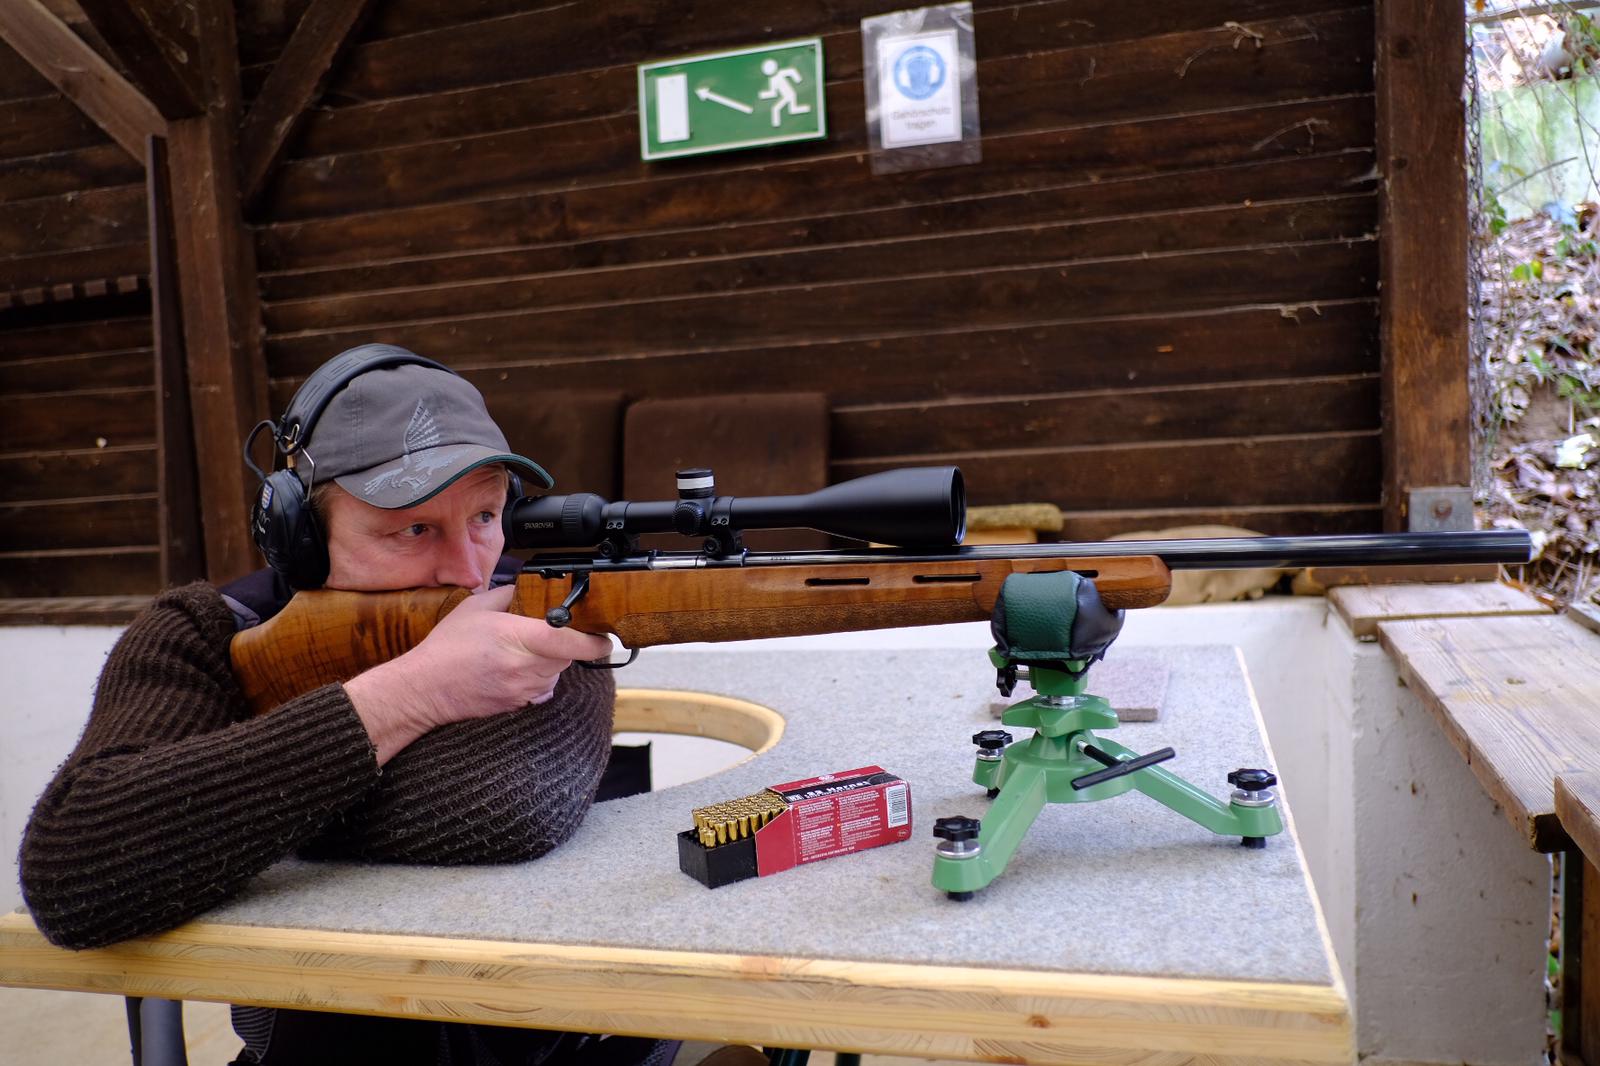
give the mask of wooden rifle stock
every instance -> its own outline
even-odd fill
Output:
[[[628,649],[694,641],[713,642],[989,620],[1004,579],[1012,573],[1069,570],[1094,578],[1104,604],[1115,609],[1154,606],[1165,600],[1171,589],[1171,573],[1159,557],[1130,555],[1111,557],[1002,559],[699,569],[627,570],[590,574],[590,589],[570,607],[572,629],[616,636]],[[234,673],[254,713],[266,713],[291,698],[329,683],[345,681],[416,646],[468,593],[460,588],[424,588],[385,593],[300,592],[270,621],[235,635],[230,650]],[[533,570],[518,576],[511,612],[542,619],[572,592],[573,573],[548,578]]]

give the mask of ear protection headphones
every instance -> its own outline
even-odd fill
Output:
[[[298,389],[278,423],[265,420],[255,426],[244,444],[244,460],[260,481],[260,489],[251,508],[250,536],[272,569],[282,575],[293,589],[301,590],[320,588],[327,579],[330,566],[326,537],[309,499],[315,479],[315,460],[304,448],[321,416],[335,394],[360,375],[383,368],[413,364],[454,373],[450,368],[397,346],[385,344],[366,344],[344,351],[314,371]],[[257,467],[250,457],[251,446],[262,429],[270,429],[275,449],[287,459],[299,456],[310,469],[304,481],[296,469],[282,468],[269,474]],[[521,479],[511,472],[508,503],[522,496]]]

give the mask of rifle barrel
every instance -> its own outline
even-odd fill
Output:
[[[1330,566],[1517,564],[1530,562],[1534,554],[1532,535],[1526,530],[1469,531],[1157,540],[1140,540],[973,545],[939,549],[872,548],[783,552],[752,552],[716,559],[694,551],[656,551],[614,560],[585,555],[535,554],[523,565],[526,572],[554,573],[822,565],[1148,556],[1159,556],[1170,570],[1212,570]]]
[[[1533,556],[1532,536],[1524,529],[1419,533],[1391,533],[1203,539],[1064,542],[1018,545],[977,545],[930,551],[878,548],[841,551],[751,553],[731,565],[777,565],[884,562],[895,559],[928,561],[1157,556],[1172,570],[1206,570],[1343,566],[1527,563]]]

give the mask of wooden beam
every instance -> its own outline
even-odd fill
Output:
[[[373,6],[372,0],[315,0],[300,21],[286,47],[264,83],[240,129],[241,191],[247,205],[259,193],[309,106],[319,97],[336,61]]]
[[[266,414],[266,375],[261,346],[261,321],[253,242],[244,224],[238,193],[234,132],[237,127],[239,85],[232,0],[198,0],[199,58],[208,109],[202,116],[171,121],[168,140],[174,239],[195,442],[213,451],[198,469],[207,576],[214,581],[227,580],[252,570],[260,563],[247,531],[248,505],[257,488],[236,454],[250,427]]]
[[[1464,165],[1465,116],[1461,93],[1465,67],[1465,35],[1459,3],[1442,0],[1377,0],[1376,133],[1381,184],[1380,325],[1384,389],[1384,528],[1401,531],[1409,527],[1406,493],[1413,487],[1471,484],[1467,275],[1468,263],[1466,183]]]
[[[195,57],[196,42],[170,18],[170,13],[144,0],[77,0],[85,16],[140,89],[165,119],[196,116],[206,108]]]
[[[143,164],[147,137],[165,133],[165,121],[156,106],[38,0],[7,0],[0,4],[0,37],[85,113],[131,155]]]
[[[148,149],[147,190],[148,194],[150,274],[156,398],[156,442],[159,467],[157,497],[161,585],[166,588],[205,577],[204,544],[200,512],[196,460],[174,242],[170,179],[165,140],[152,137]]]

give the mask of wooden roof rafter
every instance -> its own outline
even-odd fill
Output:
[[[205,111],[206,99],[198,66],[198,42],[177,19],[171,6],[145,0],[75,0],[87,20],[136,85],[165,119],[192,117]]]
[[[290,138],[321,93],[337,61],[373,7],[373,0],[313,0],[268,76],[239,130],[242,201],[248,206],[266,185]]]
[[[142,165],[146,160],[146,138],[166,135],[166,119],[151,100],[39,0],[8,0],[0,5],[0,39],[4,40]]]

